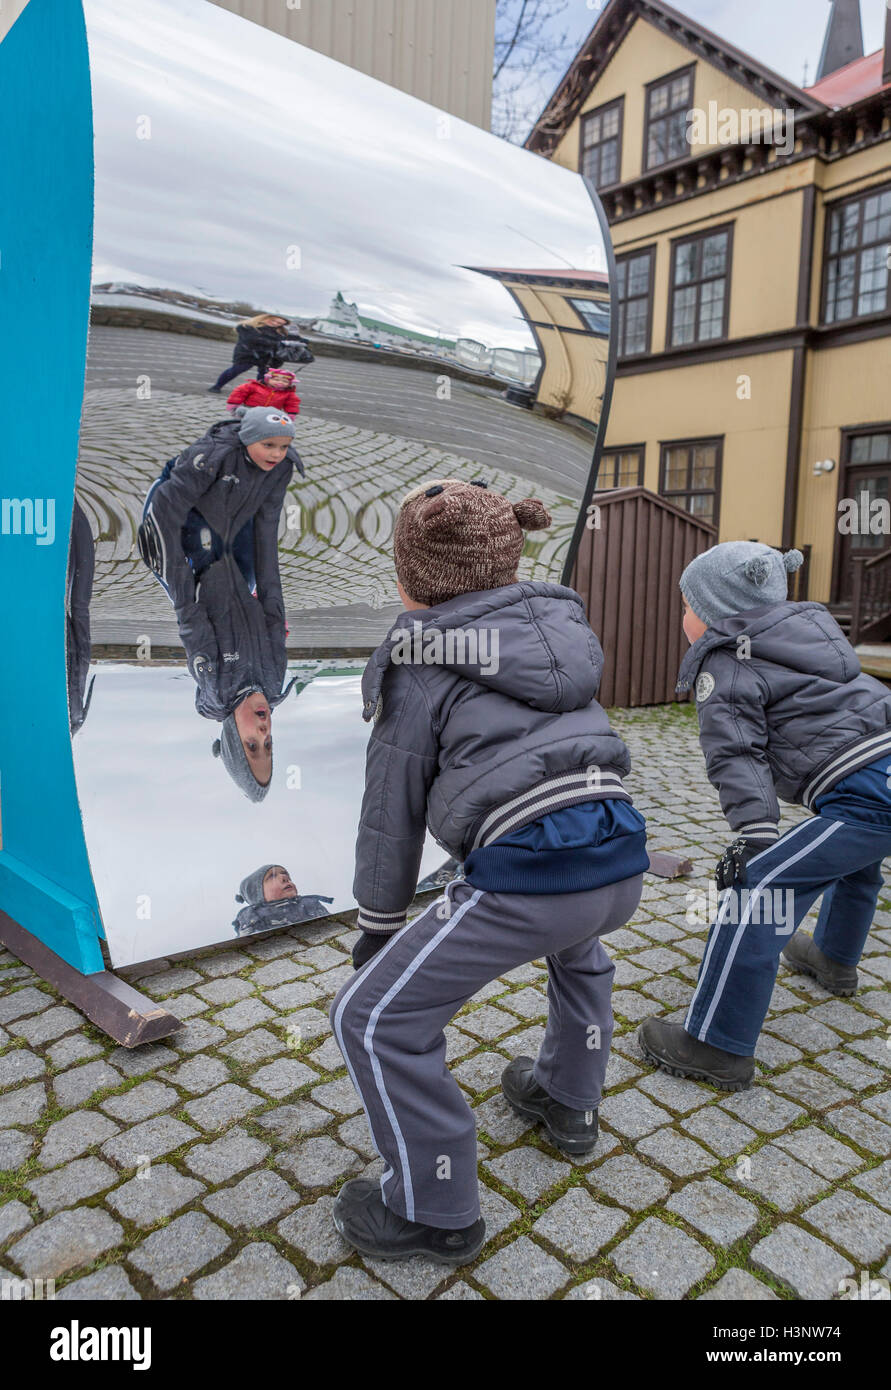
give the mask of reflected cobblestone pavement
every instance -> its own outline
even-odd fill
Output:
[[[292,648],[375,646],[400,610],[392,564],[391,533],[398,501],[410,487],[436,476],[482,477],[514,501],[534,491],[554,513],[554,526],[544,539],[531,538],[520,569],[523,578],[555,578],[567,553],[592,452],[591,439],[574,428],[541,419],[505,403],[496,391],[454,380],[451,401],[436,400],[437,376],[416,369],[322,357],[301,373],[302,408],[296,442],[308,472],[305,481],[296,477],[283,509],[278,545]],[[135,536],[146,492],[166,461],[226,414],[224,396],[206,395],[206,386],[231,359],[226,344],[170,333],[110,328],[92,329],[78,464],[78,494],[96,538],[96,573],[91,611],[94,643],[134,643],[145,635],[157,643],[178,643],[170,601],[136,555]]]

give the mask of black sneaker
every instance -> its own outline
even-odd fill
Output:
[[[379,1182],[357,1177],[345,1183],[338,1194],[333,1209],[334,1224],[341,1236],[364,1255],[384,1260],[399,1260],[418,1255],[441,1264],[456,1265],[468,1263],[475,1259],[483,1247],[486,1233],[485,1223],[482,1217],[466,1228],[455,1230],[433,1227],[406,1220],[386,1207],[382,1198]]]
[[[859,983],[858,973],[856,967],[843,964],[834,960],[825,954],[807,933],[797,931],[784,948],[782,954],[785,962],[791,969],[815,978],[822,987],[834,995],[846,997],[856,993]]]
[[[681,1024],[650,1018],[643,1023],[637,1034],[644,1056],[663,1070],[672,1075],[705,1081],[723,1090],[736,1091],[747,1089],[751,1085],[755,1071],[754,1058],[731,1053],[692,1037]]]
[[[213,393],[220,394],[222,391],[222,387],[212,386],[206,389],[208,393]]]
[[[584,1155],[594,1150],[598,1135],[598,1113],[596,1108],[589,1110],[576,1110],[556,1101],[533,1079],[533,1059],[526,1057],[518,1057],[511,1061],[502,1074],[501,1083],[503,1092],[511,1107],[519,1116],[542,1122],[549,1140],[561,1151],[574,1156]]]

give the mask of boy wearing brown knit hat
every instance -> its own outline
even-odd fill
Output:
[[[558,584],[517,580],[525,531],[547,529],[552,518],[534,498],[512,504],[480,482],[443,479],[413,490],[402,502],[393,537],[399,593],[406,611],[370,660],[363,677],[364,718],[372,721],[353,884],[362,934],[353,952],[359,974],[342,988],[331,1007],[332,1026],[365,1109],[376,1147],[388,1165],[380,1183],[358,1178],[344,1185],[335,1204],[335,1224],[345,1239],[369,1257],[403,1258],[416,1254],[455,1265],[474,1259],[484,1244],[476,1166],[474,1117],[445,1063],[444,1025],[485,985],[529,961],[547,956],[549,1019],[539,1058],[518,1057],[503,1071],[503,1092],[518,1114],[544,1125],[549,1141],[569,1154],[589,1153],[597,1140],[597,1115],[613,1027],[610,998],[613,969],[599,937],[624,925],[636,909],[647,864],[645,827],[623,784],[631,759],[596,700],[603,656],[575,591]],[[407,926],[427,828],[446,853],[464,863],[464,875]]]

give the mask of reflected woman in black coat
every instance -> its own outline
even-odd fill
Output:
[[[280,316],[260,314],[237,325],[237,339],[233,354],[233,365],[222,373],[209,391],[220,394],[224,386],[238,375],[256,369],[256,379],[262,381],[269,367],[282,366],[287,360],[307,364],[313,361],[313,356],[301,338],[289,334],[288,319]]]

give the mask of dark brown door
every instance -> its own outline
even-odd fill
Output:
[[[840,546],[839,583],[838,602],[850,602],[853,566],[857,559],[868,560],[882,553],[891,546],[891,537],[888,526],[881,523],[891,507],[891,431],[852,435],[847,442],[848,461],[846,470],[843,497],[854,500],[853,525],[848,532],[846,516],[851,510],[846,507],[839,510]],[[886,505],[880,508],[871,505],[878,500]]]

